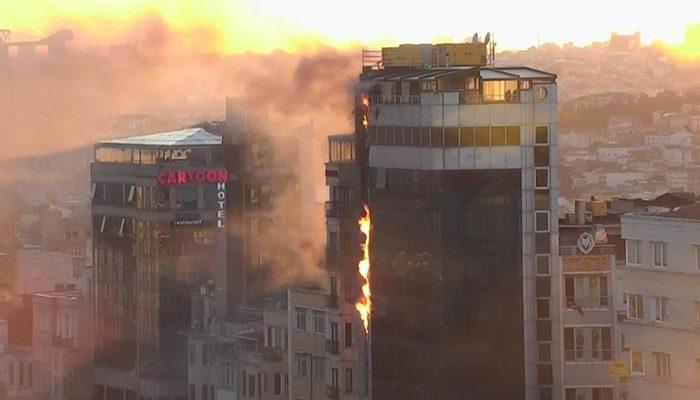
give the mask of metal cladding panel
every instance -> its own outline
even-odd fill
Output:
[[[475,167],[478,169],[490,169],[490,147],[476,147],[475,150]]]
[[[506,147],[490,147],[490,158],[491,156],[490,168],[499,169],[506,167]]]
[[[488,126],[491,124],[491,120],[490,105],[475,105],[473,106],[475,110],[475,115],[474,124],[477,126]]]
[[[548,124],[550,121],[550,103],[546,102],[536,102],[534,109],[534,124]]]
[[[506,168],[520,168],[522,164],[522,157],[521,146],[505,146],[506,156]]]
[[[428,150],[430,150],[431,158],[430,169],[435,170],[440,170],[444,169],[444,150],[441,148],[432,148]]]
[[[489,104],[490,112],[490,119],[491,125],[504,125],[506,120],[506,104]]]
[[[444,168],[451,170],[456,170],[460,169],[460,148],[445,148],[444,151]]]
[[[475,126],[475,107],[470,105],[459,105],[459,126]]]
[[[474,147],[463,147],[459,149],[460,161],[460,169],[475,169],[476,164],[475,149]]]
[[[443,126],[443,105],[439,104],[440,105],[434,105],[428,106],[430,118],[428,126]]]
[[[444,105],[444,125],[450,127],[454,127],[459,126],[459,105]]]

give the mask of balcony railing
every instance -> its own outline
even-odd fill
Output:
[[[392,95],[390,96],[372,96],[370,100],[370,104],[420,104],[421,100],[420,95]]]
[[[282,355],[283,349],[270,347],[263,347],[262,350],[262,355],[264,360],[271,361],[281,361],[282,359]]]
[[[573,297],[567,296],[565,298],[564,307],[569,310],[573,310],[575,311],[579,309],[584,310],[589,309],[610,309],[611,305],[611,296],[603,296],[581,297]]]
[[[332,400],[338,400],[340,397],[340,391],[338,386],[334,386],[328,385],[327,388],[327,399]]]
[[[565,349],[564,354],[565,358],[565,362],[572,363],[585,363],[604,362],[608,362],[612,360],[612,355],[613,353],[611,349],[586,350],[580,349],[581,350],[571,349]]]
[[[326,343],[326,349],[328,353],[333,354],[338,354],[339,352],[339,341],[337,340],[327,340]]]
[[[339,300],[338,295],[336,295],[330,294],[332,295],[327,295],[326,300],[326,304],[327,308],[336,309],[338,309],[339,305]]]
[[[591,251],[587,254],[581,253],[577,246],[568,245],[570,246],[559,246],[560,256],[590,255],[615,255],[615,245],[595,245]]]

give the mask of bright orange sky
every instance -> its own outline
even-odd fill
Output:
[[[662,3],[625,0],[590,0],[566,7],[560,0],[501,0],[496,7],[494,2],[479,2],[436,0],[420,4],[396,0],[354,0],[341,2],[329,0],[10,0],[3,0],[0,27],[12,29],[16,38],[42,35],[59,28],[71,28],[76,32],[77,40],[91,44],[115,43],[123,39],[133,28],[134,22],[146,17],[157,17],[163,20],[186,47],[198,46],[204,50],[236,53],[248,51],[267,52],[276,49],[293,51],[321,45],[327,45],[345,49],[358,46],[375,47],[402,42],[427,42],[439,40],[461,41],[476,32],[494,31],[499,49],[523,49],[541,42],[565,43],[571,41],[579,45],[606,40],[611,32],[628,33],[640,30],[645,44],[657,40],[672,46],[683,55],[700,57],[700,17],[691,0],[667,0]]]

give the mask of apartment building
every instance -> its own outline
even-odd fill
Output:
[[[618,268],[615,281],[615,302],[619,320],[616,329],[620,352],[618,358],[626,363],[629,370],[628,382],[621,386],[621,399],[697,399],[700,393],[700,289],[700,206],[696,203],[672,208],[665,212],[629,214],[622,217],[622,236],[626,243],[626,262]]]

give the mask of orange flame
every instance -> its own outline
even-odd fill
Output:
[[[367,116],[369,112],[369,104],[370,106],[369,100],[366,94],[363,94],[361,98],[362,108],[363,106],[362,113],[362,123],[365,130],[366,132],[369,124]]]
[[[369,206],[364,205],[365,215],[358,222],[361,231],[365,236],[365,241],[360,245],[363,252],[363,257],[358,264],[358,269],[360,274],[363,278],[364,282],[362,286],[362,296],[355,306],[363,322],[366,333],[369,333],[369,322],[372,306],[370,286],[369,276],[370,268],[369,245],[370,241],[370,227],[371,223]]]

